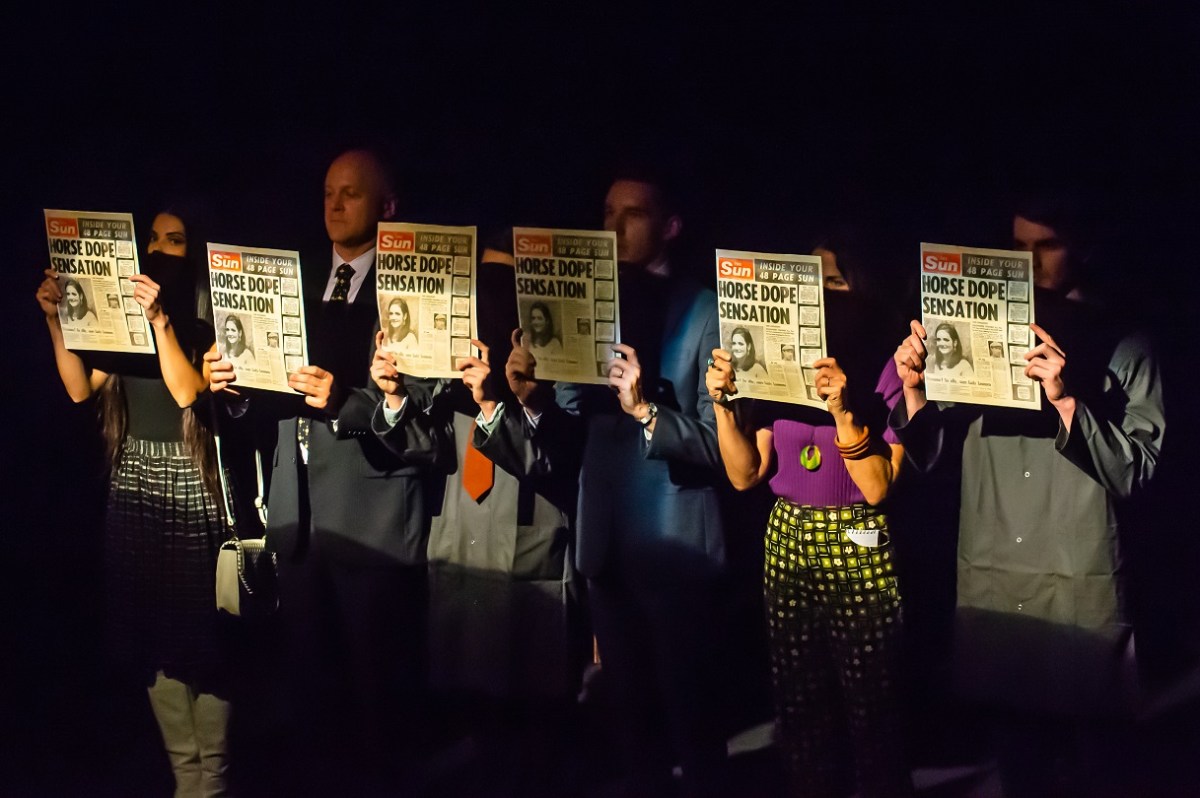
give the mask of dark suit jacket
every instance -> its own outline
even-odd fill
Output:
[[[652,440],[646,442],[642,425],[620,409],[607,386],[557,384],[555,404],[547,407],[535,428],[517,407],[505,409],[504,422],[486,439],[477,431],[476,444],[503,469],[548,486],[581,467],[576,528],[576,566],[586,577],[600,576],[609,566],[628,564],[651,569],[660,563],[685,578],[690,569],[707,574],[725,562],[725,539],[716,488],[726,483],[716,435],[715,415],[703,381],[708,359],[720,342],[715,292],[686,281],[655,283],[655,279],[621,279],[622,339],[636,348],[643,370],[643,392],[660,409]]]
[[[387,446],[372,425],[382,419],[382,393],[370,382],[369,365],[374,348],[373,335],[378,326],[374,271],[368,275],[353,303],[333,304],[320,302],[330,268],[329,248],[304,259],[306,317],[311,363],[333,372],[342,400],[334,412],[325,413],[293,398],[289,412],[281,413],[268,508],[268,537],[275,549],[284,557],[301,556],[314,536],[319,547],[331,558],[349,563],[412,564],[424,562],[429,519],[422,477],[428,467],[434,466],[446,442],[426,412],[439,386],[438,381],[407,379],[408,401],[398,423],[383,433]],[[311,426],[307,467],[303,466],[297,440],[297,418],[309,417]]]
[[[654,370],[642,379],[647,400],[657,403],[659,413],[652,439],[647,443],[640,423],[617,408],[607,388],[591,386],[579,393],[587,428],[581,473],[577,525],[576,563],[582,574],[594,578],[613,566],[624,568],[631,564],[654,570],[660,563],[678,574],[691,563],[702,569],[723,564],[725,552],[724,532],[716,488],[725,479],[717,441],[714,411],[703,381],[708,359],[720,342],[715,293],[687,281],[670,281],[662,298],[661,345],[655,353],[652,346],[638,347],[639,359]],[[631,317],[626,311],[628,283],[622,283],[622,328]],[[607,400],[610,409],[586,407]],[[563,402],[570,408],[575,402],[569,397]],[[582,399],[590,393],[596,400]]]

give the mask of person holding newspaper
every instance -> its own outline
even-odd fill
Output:
[[[112,470],[105,525],[105,556],[108,641],[112,655],[148,685],[148,695],[173,769],[177,796],[227,795],[227,730],[231,708],[226,696],[224,641],[213,593],[217,547],[226,538],[212,434],[191,407],[205,387],[198,356],[214,341],[203,268],[193,256],[204,247],[191,215],[170,208],[156,215],[140,274],[132,275],[133,297],[143,308],[155,336],[158,356],[75,353],[64,346],[58,305],[73,301],[59,289],[58,275],[50,268],[36,296],[50,330],[59,376],[72,399],[79,403],[95,396]]]
[[[900,603],[886,518],[878,506],[887,496],[900,470],[904,452],[885,425],[887,405],[898,400],[901,388],[893,369],[886,369],[870,393],[871,372],[848,372],[834,356],[814,361],[816,390],[826,402],[827,412],[795,405],[738,399],[736,355],[724,349],[713,349],[705,384],[714,402],[719,446],[727,475],[735,488],[746,491],[767,480],[778,499],[767,524],[764,586],[778,727],[792,787],[806,795],[840,795],[839,728],[850,727],[861,795],[906,795],[912,790],[899,733],[899,667]],[[862,367],[862,349],[850,334],[830,338],[830,351],[851,354],[846,363]]]
[[[1137,794],[1127,784],[1128,720],[1137,688],[1128,584],[1118,534],[1118,504],[1143,490],[1155,473],[1166,427],[1160,371],[1147,336],[1122,329],[1119,319],[1077,300],[1084,257],[1077,216],[1069,202],[1039,200],[1022,207],[1013,217],[1014,248],[1033,252],[1037,323],[1029,326],[1039,341],[1025,356],[1024,374],[1041,385],[1046,402],[1040,412],[928,401],[923,388],[929,357],[927,330],[916,320],[893,356],[904,394],[888,420],[915,467],[926,473],[947,458],[962,465],[953,681],[958,694],[988,709],[996,731],[1001,781],[1006,795],[1080,794],[1084,795]]]
[[[235,412],[253,403],[277,425],[277,444],[268,500],[267,542],[278,556],[281,637],[276,719],[285,790],[296,794],[325,793],[351,785],[372,794],[392,794],[423,740],[426,672],[427,604],[426,547],[429,524],[425,478],[437,468],[449,433],[437,427],[427,411],[442,384],[400,373],[379,354],[387,336],[380,330],[375,273],[377,224],[394,216],[397,195],[382,157],[369,150],[349,150],[334,158],[325,175],[324,200],[325,241],[301,258],[310,361],[289,374],[288,383],[297,395],[237,397],[237,367],[216,348],[205,355],[211,391],[224,397]],[[310,725],[337,731],[322,738],[308,733]]]

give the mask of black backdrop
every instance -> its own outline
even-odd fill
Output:
[[[98,642],[100,463],[91,407],[73,407],[60,388],[33,294],[46,260],[42,207],[135,211],[144,238],[153,206],[167,196],[200,194],[219,209],[231,241],[293,248],[321,233],[320,184],[329,157],[346,145],[367,143],[391,155],[399,170],[404,217],[451,224],[596,226],[607,175],[615,163],[648,153],[666,159],[684,178],[689,251],[706,275],[712,246],[804,252],[828,218],[879,219],[897,233],[898,269],[908,270],[920,239],[996,247],[1007,244],[1005,199],[1011,190],[1067,185],[1090,198],[1104,219],[1100,262],[1107,286],[1161,334],[1172,372],[1173,449],[1182,453],[1195,441],[1187,411],[1191,353],[1197,170],[1197,57],[1200,13],[1165,6],[1017,3],[867,14],[831,5],[783,14],[711,13],[680,3],[657,8],[609,4],[565,14],[549,5],[535,13],[434,3],[396,8],[374,18],[354,11],[321,17],[300,11],[205,4],[202,11],[27,6],[6,23],[4,56],[4,281],[3,395],[10,432],[3,450],[4,551],[0,748],[13,755],[62,744],[73,709],[54,695],[85,695]],[[1184,482],[1181,469],[1164,475],[1164,496]]]

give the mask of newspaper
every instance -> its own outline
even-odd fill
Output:
[[[611,346],[620,339],[620,327],[615,232],[530,228],[513,228],[518,310],[525,343],[537,360],[536,372],[539,379],[607,385],[607,363],[615,354]]]
[[[287,382],[289,374],[308,362],[299,254],[295,251],[238,246],[208,242],[209,275],[217,343],[220,352],[234,367],[238,386],[293,393]]]
[[[382,222],[377,228],[376,283],[380,326],[386,335],[386,349],[397,354],[397,368],[404,374],[432,378],[452,378],[461,376],[456,363],[472,354],[471,339],[476,337],[475,290],[475,262],[476,228]]]
[[[1029,326],[1034,320],[1032,254],[1023,252],[971,248],[921,243],[921,277],[922,321],[928,335],[925,380],[927,398],[931,400],[991,405],[999,407],[1038,409],[1041,405],[1041,388],[1023,373],[1027,363],[1023,357],[1035,343]]]
[[[154,341],[143,309],[133,298],[134,284],[126,278],[139,271],[135,233],[132,214],[70,211],[45,209],[45,216],[51,267],[58,271],[63,298],[58,310],[67,349],[138,353],[155,353]]]
[[[733,355],[738,398],[764,399],[824,408],[826,402],[816,393],[814,362],[825,356],[826,345],[820,257],[815,256],[762,253],[717,249],[716,259],[721,346]]]

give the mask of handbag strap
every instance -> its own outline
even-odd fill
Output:
[[[220,430],[220,414],[217,408],[218,402],[214,401],[211,405],[211,411],[219,478],[222,491],[222,498],[228,527],[236,532],[236,518],[223,460]],[[264,483],[262,459],[261,452],[256,442],[254,446],[256,475],[256,493],[254,504],[260,520],[265,530],[267,522],[267,510],[264,500]],[[239,547],[239,559],[242,553]]]

